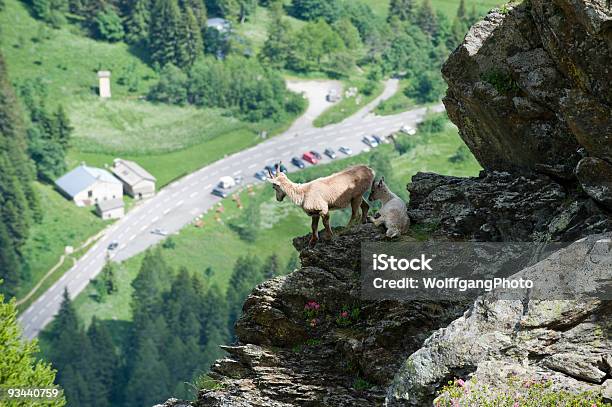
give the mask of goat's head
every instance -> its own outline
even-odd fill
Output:
[[[268,171],[268,177],[269,175],[268,181],[272,184],[274,191],[275,189],[276,198],[279,202],[283,201],[286,195],[285,191],[281,188],[281,182],[283,179],[287,179],[286,175],[281,171],[281,164],[282,163],[278,162],[275,167],[276,174],[273,174],[269,168]]]
[[[371,191],[368,200],[370,201],[374,201],[380,199],[384,190],[386,190],[386,186],[384,182],[384,176],[377,182],[375,179],[372,183]]]

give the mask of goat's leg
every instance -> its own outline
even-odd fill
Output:
[[[312,217],[312,221],[311,225],[312,229],[312,235],[309,244],[311,247],[316,245],[316,244],[318,240],[318,231],[319,215],[313,215]]]
[[[325,230],[326,231],[324,237],[325,240],[331,240],[333,236],[333,232],[330,226],[329,222],[330,218],[330,214],[328,213],[322,215],[322,219]]]
[[[370,206],[369,205],[366,200],[362,197],[361,202],[361,208],[362,214],[361,223],[365,224],[368,220],[368,214]]]
[[[352,209],[351,217],[347,225],[347,228],[351,226],[358,219],[359,213],[360,199],[354,198],[351,202],[351,211]]]

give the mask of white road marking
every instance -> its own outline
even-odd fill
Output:
[[[145,226],[141,227],[140,232],[143,232],[147,227],[147,225],[143,225]]]
[[[130,241],[135,240],[133,239],[137,236],[135,234],[133,235],[127,240]]]
[[[181,206],[184,202],[184,200],[181,200],[175,204],[175,207]]]
[[[193,198],[198,195],[198,192],[196,191],[192,193],[188,196],[191,198]]]
[[[237,175],[241,173],[242,171],[243,170],[239,170],[235,171],[232,175],[236,176]]]
[[[248,166],[248,169],[251,169],[256,167],[258,165],[256,164],[250,164],[252,165]]]
[[[159,220],[159,218],[161,217],[157,216],[153,218],[151,222],[152,223],[153,223]]]
[[[205,186],[204,189],[208,189],[213,186],[212,185],[212,184],[209,184]]]
[[[168,214],[171,210],[171,208],[166,209],[163,213],[164,215]]]

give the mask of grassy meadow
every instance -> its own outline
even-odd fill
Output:
[[[240,193],[241,200],[245,208],[253,204],[259,208],[260,222],[256,240],[251,243],[242,240],[229,224],[240,217],[242,212],[230,198],[223,201],[224,212],[219,215],[221,222],[215,220],[216,210],[212,209],[203,217],[204,227],[187,226],[171,238],[174,244],[172,249],[160,245],[164,258],[176,270],[182,266],[194,273],[203,273],[208,266],[215,271],[209,282],[215,283],[225,290],[229,281],[234,264],[238,256],[252,254],[263,260],[275,252],[280,258],[280,265],[284,266],[294,251],[291,242],[294,237],[307,234],[310,230],[310,220],[300,209],[290,202],[276,203],[272,189],[267,185],[258,185],[251,196],[246,190]],[[380,147],[390,160],[397,189],[404,188],[414,174],[420,171],[433,171],[443,174],[458,176],[476,176],[481,168],[471,154],[462,162],[452,162],[448,159],[464,144],[458,135],[456,127],[449,123],[442,132],[433,134],[416,134],[415,146],[405,154],[399,155],[390,144]],[[98,318],[128,321],[132,319],[129,303],[132,292],[131,281],[136,278],[144,253],[121,263],[118,275],[118,292],[108,297],[104,303],[99,303],[94,299],[95,289],[90,285],[76,298],[75,302],[79,315],[88,323],[95,314]],[[305,170],[289,175],[293,179],[300,182],[332,173],[353,164],[362,163],[367,164],[375,151],[317,166],[309,166]],[[349,215],[337,212],[332,215],[332,225],[339,226],[345,223]]]

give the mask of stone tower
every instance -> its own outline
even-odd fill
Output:
[[[111,72],[109,71],[98,71],[97,75],[99,79],[99,96],[102,98],[110,98],[111,96],[110,80]]]

